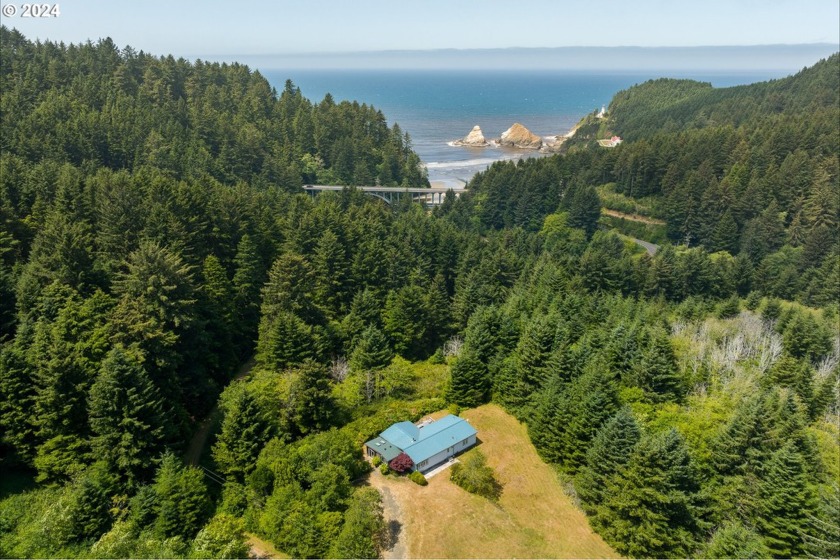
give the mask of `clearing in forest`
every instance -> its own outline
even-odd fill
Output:
[[[421,487],[404,478],[385,477],[375,470],[370,476],[370,483],[387,496],[386,517],[396,537],[396,546],[384,554],[385,558],[594,558],[617,557],[616,553],[589,527],[585,514],[575,507],[565,494],[553,469],[540,459],[529,439],[525,426],[496,405],[487,405],[461,413],[478,430],[479,446],[504,488],[498,504],[468,493],[450,481],[448,470],[430,478],[428,487]]]

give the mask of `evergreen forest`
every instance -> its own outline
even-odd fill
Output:
[[[30,41],[16,30],[0,30],[0,557],[123,558],[242,558],[255,538],[294,558],[378,558],[389,545],[381,494],[362,482],[370,469],[361,446],[391,424],[444,409],[498,403],[523,423],[542,458],[553,466],[595,531],[620,555],[644,558],[840,557],[840,453],[840,54],[781,80],[723,89],[687,80],[654,80],[616,94],[604,119],[588,115],[562,154],[494,164],[432,211],[406,201],[392,207],[353,189],[355,185],[426,187],[429,181],[408,135],[369,104],[306,99],[291,81],[279,92],[249,67],[150,55],[106,40],[71,45]],[[310,197],[300,187],[309,183],[348,185],[347,190]],[[644,217],[663,231],[605,216],[603,209]],[[623,136],[622,145],[603,149],[594,141],[607,131]],[[193,446],[202,430],[210,434],[206,445]],[[657,242],[650,253],[637,240]]]

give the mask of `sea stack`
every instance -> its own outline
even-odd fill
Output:
[[[515,123],[506,131],[500,136],[499,144],[502,146],[531,149],[540,149],[543,143],[541,138],[531,132],[525,127],[519,123]]]
[[[480,147],[484,147],[488,145],[479,125],[475,125],[468,135],[461,139],[454,142],[455,145],[459,146]]]

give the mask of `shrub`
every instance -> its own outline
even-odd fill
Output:
[[[406,453],[401,453],[389,462],[389,467],[396,472],[401,474],[408,471],[412,468],[414,464],[412,460]]]
[[[740,311],[740,301],[737,296],[733,296],[723,302],[718,306],[717,313],[718,318],[723,319],[731,318],[737,316]]]
[[[425,486],[429,484],[425,476],[421,472],[417,471],[413,471],[407,476],[410,480],[421,486]]]
[[[383,462],[381,456],[377,455],[375,455],[372,460],[372,464],[374,468],[375,468],[379,467],[382,463]]]
[[[387,463],[382,463],[379,468],[380,473],[384,475],[388,475],[390,472],[390,470]]]
[[[445,363],[445,357],[443,352],[441,348],[438,348],[433,355],[429,358],[428,362],[431,364],[438,365]]]
[[[480,451],[476,450],[465,455],[463,461],[452,466],[450,478],[453,482],[467,491],[489,499],[495,501],[499,499],[502,489],[501,485],[496,479],[492,468],[487,465],[485,456]]]
[[[453,415],[458,416],[459,415],[461,411],[461,407],[457,404],[455,403],[451,403],[448,407],[448,412]]]

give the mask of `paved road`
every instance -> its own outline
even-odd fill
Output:
[[[660,246],[649,242],[634,238],[630,238],[636,243],[646,249],[649,255],[654,256],[658,250]]]

